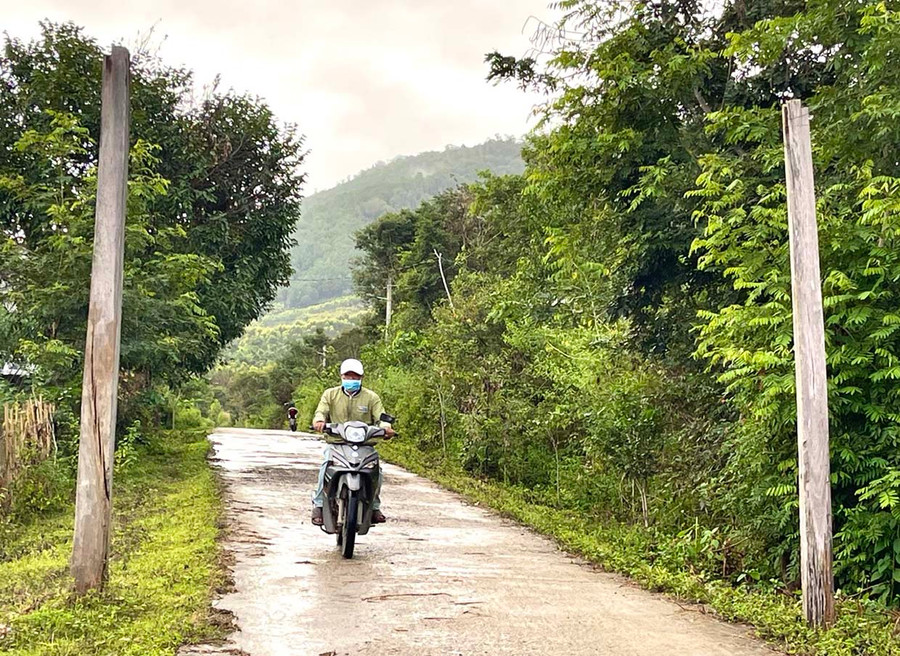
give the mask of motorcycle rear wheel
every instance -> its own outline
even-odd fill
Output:
[[[345,515],[341,533],[340,543],[342,556],[347,559],[351,559],[353,556],[357,527],[358,505],[359,501],[358,492],[353,491],[349,493],[345,508]]]

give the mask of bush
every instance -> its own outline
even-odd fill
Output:
[[[210,429],[214,427],[214,422],[202,413],[199,407],[189,400],[179,400],[175,408],[175,425],[179,430],[202,429]]]
[[[43,514],[56,511],[70,503],[74,494],[77,457],[60,457],[46,460],[38,464],[27,466],[18,476],[6,491],[0,490],[0,494],[6,494],[8,508],[7,516],[10,521],[19,523],[26,522]]]

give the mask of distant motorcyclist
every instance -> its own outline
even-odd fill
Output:
[[[296,431],[297,425],[297,420],[298,410],[293,401],[284,404],[287,410],[289,426],[291,431]]]
[[[390,423],[381,422],[380,418],[384,411],[383,403],[376,393],[361,386],[364,372],[362,363],[356,359],[347,359],[340,365],[341,385],[328,389],[323,393],[315,412],[313,427],[318,432],[323,432],[327,423],[342,423],[350,421],[361,421],[369,425],[378,425],[385,428],[386,440],[395,435]],[[325,472],[331,457],[330,446],[326,446],[323,455],[323,459],[313,500],[312,523],[316,525],[323,525],[324,485]],[[383,477],[379,471],[374,497],[372,523],[382,523],[387,520],[380,508],[380,491]]]

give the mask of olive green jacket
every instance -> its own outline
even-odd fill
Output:
[[[341,386],[326,389],[316,409],[313,422],[342,423],[349,421],[362,421],[369,425],[378,425],[385,428],[390,427],[389,423],[379,421],[381,415],[384,411],[384,406],[379,396],[374,392],[364,387],[352,396],[346,394]],[[326,435],[326,441],[330,443],[340,442],[340,438]]]

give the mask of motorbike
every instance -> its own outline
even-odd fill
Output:
[[[341,442],[331,444],[331,459],[326,469],[324,487],[325,499],[322,530],[335,536],[343,557],[349,559],[353,557],[356,535],[366,535],[371,527],[372,509],[380,467],[379,457],[374,447],[376,439],[385,437],[385,429],[358,421],[352,421],[339,424],[326,424],[324,433],[340,438]],[[394,423],[396,418],[383,413],[379,421]]]
[[[296,407],[291,406],[288,410],[288,419],[289,427],[291,432],[295,432],[297,429],[297,417],[298,411]]]

